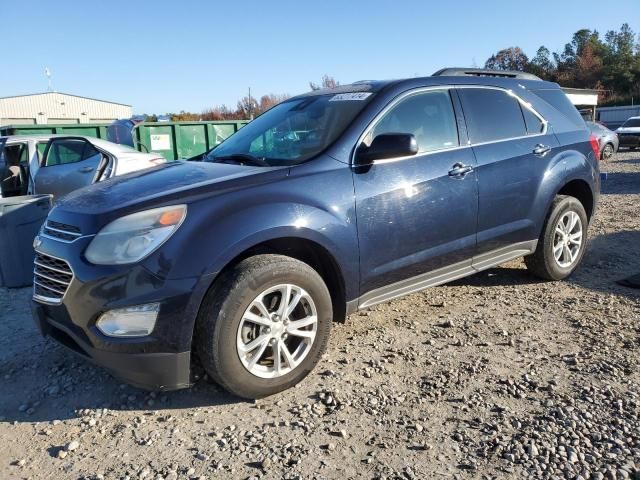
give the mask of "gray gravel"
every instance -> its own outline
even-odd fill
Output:
[[[315,371],[298,387],[259,402],[243,402],[221,391],[205,377],[187,392],[152,393],[130,388],[37,334],[29,314],[29,289],[0,291],[0,478],[172,479],[201,478],[373,478],[406,479],[457,478],[499,479],[520,478],[567,479],[640,479],[640,291],[618,286],[615,280],[640,272],[640,153],[621,153],[601,166],[609,173],[583,267],[566,283],[542,283],[527,274],[521,260],[351,316],[346,325],[335,325],[329,352]]]

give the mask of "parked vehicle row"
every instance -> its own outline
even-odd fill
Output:
[[[252,121],[198,161],[175,162],[113,178],[64,196],[54,207],[35,243],[34,316],[40,330],[78,353],[102,365],[127,382],[151,389],[177,389],[191,385],[191,361],[197,356],[209,375],[231,392],[248,399],[266,396],[295,385],[312,370],[327,347],[332,321],[342,321],[351,312],[478,272],[523,255],[531,273],[548,280],[562,280],[576,270],[584,254],[588,227],[599,196],[599,144],[559,86],[519,72],[448,69],[426,78],[362,82],[290,98]]]
[[[162,156],[154,153],[141,153],[129,147],[91,137],[58,135],[0,136],[0,192],[3,197],[31,194],[51,194],[58,198],[79,188],[119,175],[142,169],[148,168],[167,162]]]

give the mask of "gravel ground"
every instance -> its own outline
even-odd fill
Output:
[[[568,282],[542,283],[528,275],[521,260],[351,316],[345,325],[335,325],[329,351],[314,373],[294,389],[258,402],[243,402],[223,392],[205,378],[188,391],[154,394],[126,386],[52,342],[39,337],[29,315],[29,289],[0,291],[0,478],[174,479],[181,478],[383,478],[415,479],[452,478],[640,479],[640,321],[640,291],[616,285],[615,280],[640,272],[640,153],[621,153],[601,166],[608,174],[584,264]]]

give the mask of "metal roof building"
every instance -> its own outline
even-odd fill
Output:
[[[90,123],[109,123],[117,119],[132,117],[132,107],[128,105],[57,92],[46,92],[28,95],[5,97],[0,97],[0,125],[33,124],[67,124]]]

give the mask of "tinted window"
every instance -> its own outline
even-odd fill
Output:
[[[621,126],[625,128],[630,127],[640,127],[640,119],[637,119],[633,118],[635,119],[629,119]]]
[[[46,158],[46,166],[61,165],[79,162],[99,154],[93,145],[86,141],[74,139],[68,139],[66,140],[60,140],[52,142]]]
[[[519,102],[515,98],[500,90],[488,89],[463,88],[459,90],[463,106],[464,113],[470,138],[473,143],[479,143],[507,139],[526,135],[526,128]]]
[[[458,146],[459,142],[455,116],[450,96],[448,90],[437,90],[412,95],[401,101],[387,112],[378,122],[364,141],[368,144],[378,135],[386,133],[409,133],[414,135],[417,141],[419,153],[445,149]]]
[[[584,120],[577,109],[571,102],[565,93],[559,89],[553,89],[549,90],[535,90],[533,92],[559,111],[573,123],[580,128],[584,128]]]
[[[521,105],[522,110],[525,121],[526,126],[527,134],[532,135],[538,134],[542,133],[544,129],[544,125],[542,121],[529,109]]]

